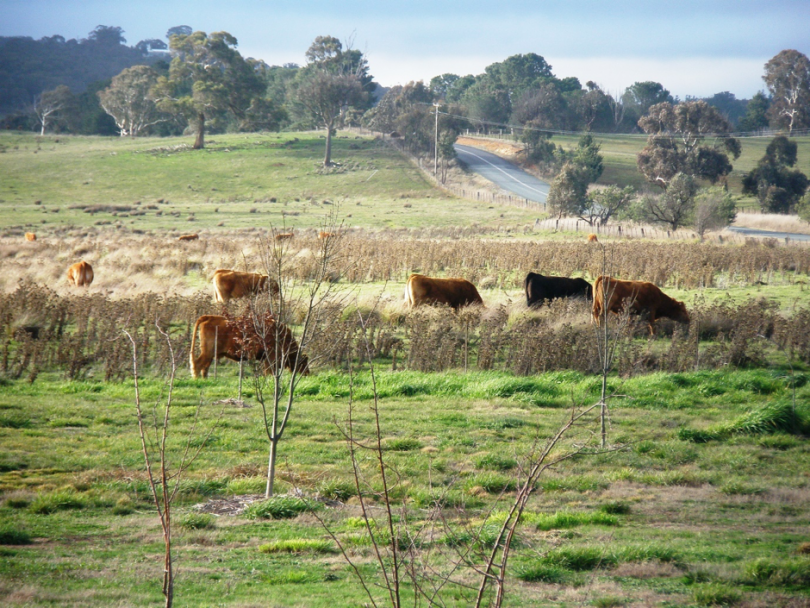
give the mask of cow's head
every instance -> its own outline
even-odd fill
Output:
[[[688,312],[684,303],[673,299],[673,304],[671,313],[669,315],[670,318],[678,322],[686,324],[690,323],[690,316]]]

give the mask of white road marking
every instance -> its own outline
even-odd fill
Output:
[[[465,149],[459,150],[462,154],[469,154],[488,164],[519,184],[532,191],[536,192],[546,198],[547,198],[548,194],[521,181],[500,167],[491,162],[487,159]]]

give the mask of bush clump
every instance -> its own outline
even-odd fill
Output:
[[[304,512],[316,509],[316,505],[301,498],[290,496],[276,496],[263,501],[251,503],[245,510],[245,516],[249,519],[288,519],[293,518]]]

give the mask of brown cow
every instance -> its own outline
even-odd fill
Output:
[[[654,323],[658,318],[666,317],[681,323],[690,323],[690,317],[684,304],[664,294],[657,286],[650,282],[621,280],[606,276],[599,276],[594,285],[593,320],[598,326],[605,310],[618,314],[623,311],[625,306],[629,306],[629,312],[633,314],[649,313],[648,323],[651,335],[654,335]]]
[[[325,239],[338,236],[337,235],[337,233],[324,231],[319,231],[318,236],[319,239]]]
[[[295,237],[293,232],[288,232],[290,233],[277,233],[274,238],[277,241],[289,240]]]
[[[25,234],[25,240],[28,241],[36,241],[37,238],[35,233],[27,232]]]
[[[84,287],[88,286],[93,282],[94,276],[93,270],[90,264],[85,261],[81,261],[70,266],[67,273],[67,276],[69,283],[75,286]]]
[[[178,240],[183,241],[189,241],[198,240],[200,236],[196,233],[192,233],[190,234],[185,234],[178,237]]]
[[[587,242],[592,243],[590,242],[594,242],[598,243],[598,239],[597,234],[591,233],[587,236]]]
[[[298,373],[309,375],[308,358],[300,353],[298,344],[287,327],[281,323],[277,324],[272,314],[267,314],[258,329],[252,317],[243,317],[235,319],[228,319],[222,316],[206,315],[199,317],[194,326],[189,357],[190,371],[194,378],[207,378],[209,368],[215,357],[218,361],[223,356],[233,360],[261,361],[264,373],[276,372],[280,369],[278,363],[292,372],[294,368]],[[197,331],[200,335],[200,355],[195,357]]]
[[[227,269],[217,269],[214,274],[212,280],[215,293],[215,300],[226,304],[233,298],[239,298],[268,291],[275,295],[279,293],[279,287],[276,281],[263,274],[241,272]]]
[[[474,285],[465,279],[459,278],[432,278],[417,274],[411,274],[408,280],[405,291],[405,299],[412,308],[424,304],[447,304],[456,311],[463,306],[474,304],[483,304],[482,299]]]

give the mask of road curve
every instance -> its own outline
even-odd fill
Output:
[[[506,191],[526,199],[537,202],[545,202],[548,196],[549,184],[524,171],[512,163],[496,155],[481,149],[465,145],[455,144],[454,147],[460,160],[466,164],[470,170],[489,180]]]
[[[810,241],[810,235],[807,234],[769,231],[742,227],[729,227],[728,230],[741,235],[754,237],[783,239],[787,238],[791,240],[800,241]]]

